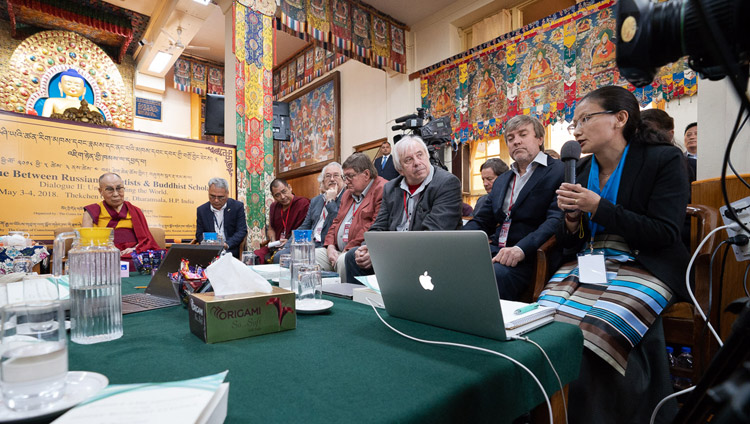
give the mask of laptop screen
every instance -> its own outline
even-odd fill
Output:
[[[190,266],[199,265],[206,268],[212,260],[218,256],[223,246],[214,245],[173,244],[169,249],[161,265],[151,279],[145,293],[162,297],[177,299],[169,275],[179,270],[182,259],[188,259]]]

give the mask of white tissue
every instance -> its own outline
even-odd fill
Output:
[[[4,237],[4,244],[5,244],[11,247],[19,248],[23,248],[27,247],[27,241],[25,237],[15,234],[17,235],[10,235]]]
[[[267,280],[263,278],[230,254],[227,254],[222,256],[215,262],[208,266],[205,270],[206,275],[210,281],[216,296],[223,296],[256,292],[268,293],[272,292],[272,287]]]

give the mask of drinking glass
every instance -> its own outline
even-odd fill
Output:
[[[15,303],[4,306],[1,311],[0,349],[3,353],[0,357],[0,385],[5,405],[14,411],[26,411],[40,409],[60,399],[64,394],[66,377],[68,370],[68,357],[64,319],[64,309],[60,301]]]
[[[242,254],[242,262],[246,265],[247,265],[251,266],[256,264],[256,255],[251,251],[243,251]]]
[[[12,264],[12,268],[13,272],[22,272],[28,274],[32,272],[33,264],[32,258],[29,256],[16,256],[13,260]]]
[[[316,264],[310,265],[299,265],[298,274],[298,283],[296,289],[296,299],[299,301],[313,300],[322,298],[322,282],[320,266]]]
[[[279,267],[279,287],[286,289],[291,289],[291,254],[283,254],[280,256]]]

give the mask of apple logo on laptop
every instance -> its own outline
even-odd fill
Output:
[[[419,276],[419,282],[424,289],[426,290],[430,290],[430,291],[434,289],[434,285],[431,280],[432,280],[432,277],[428,275],[428,271],[425,271],[424,274]]]

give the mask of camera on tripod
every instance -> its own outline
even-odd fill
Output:
[[[396,119],[395,122],[401,125],[395,125],[390,128],[394,131],[404,131],[404,133],[395,135],[393,139],[395,145],[403,136],[408,134],[420,136],[427,147],[431,164],[447,170],[438,153],[444,144],[450,143],[451,139],[452,130],[449,117],[434,118],[423,108],[417,108],[417,113],[404,116]]]

